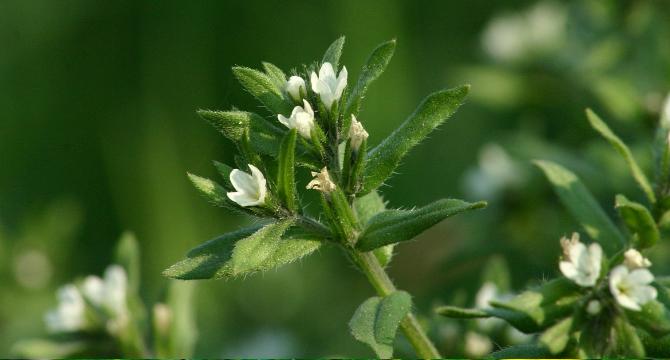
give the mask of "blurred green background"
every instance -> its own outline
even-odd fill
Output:
[[[232,164],[233,145],[194,114],[197,109],[241,109],[269,115],[234,79],[230,70],[235,64],[259,69],[265,60],[287,71],[319,59],[338,35],[347,36],[341,63],[349,69],[349,83],[354,84],[370,51],[382,42],[396,37],[397,51],[385,74],[369,88],[360,116],[374,146],[404,121],[430,92],[472,83],[471,96],[455,115],[403,160],[397,174],[381,190],[390,207],[411,208],[444,197],[490,201],[487,209],[447,220],[410,243],[398,246],[389,270],[399,288],[410,291],[419,312],[445,356],[462,355],[462,345],[449,343],[451,325],[432,314],[435,306],[456,301],[472,306],[482,267],[495,254],[510,262],[512,288],[518,290],[531,283],[558,275],[559,237],[580,229],[558,202],[541,173],[528,162],[536,157],[556,161],[575,171],[614,218],[614,193],[625,193],[633,200],[644,202],[622,159],[588,126],[583,109],[591,106],[632,148],[648,174],[652,174],[650,143],[663,99],[670,89],[670,1],[279,1],[51,1],[5,0],[0,2],[0,354],[7,354],[16,340],[44,335],[43,313],[56,305],[55,290],[61,285],[88,274],[100,275],[111,260],[113,246],[123,230],[133,230],[142,244],[143,298],[150,304],[163,297],[168,280],[160,274],[193,247],[216,236],[252,223],[249,219],[209,205],[188,182],[186,171],[216,180],[212,159]],[[370,357],[372,352],[349,335],[347,323],[360,302],[375,293],[362,274],[358,273],[336,248],[326,247],[302,261],[244,279],[200,282],[197,288],[197,317],[200,334],[196,357]],[[656,274],[668,274],[668,249],[663,244],[652,260]],[[398,356],[414,356],[400,340]]]

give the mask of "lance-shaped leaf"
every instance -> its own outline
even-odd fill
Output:
[[[278,166],[278,177],[277,186],[280,200],[287,208],[291,212],[295,211],[295,190],[294,158],[294,154],[296,142],[296,138],[297,130],[295,129],[290,130],[282,142],[280,148]]]
[[[559,278],[532,289],[525,291],[506,302],[496,301],[491,301],[490,304],[496,308],[509,310],[521,313],[528,316],[535,324],[537,327],[536,331],[545,329],[551,326],[561,319],[567,316],[572,312],[574,303],[581,297],[579,291],[579,286],[566,278]],[[519,328],[520,331],[533,330],[534,329],[523,329]]]
[[[623,318],[617,315],[614,320],[612,330],[612,340],[614,343],[614,352],[606,355],[605,357],[619,357],[631,359],[634,358],[645,358],[645,350],[640,339],[637,334],[636,329]]]
[[[270,63],[266,62],[262,62],[263,67],[267,75],[272,79],[276,86],[282,89],[286,86],[287,80],[285,73],[281,69],[274,65]]]
[[[363,188],[357,195],[362,196],[379,187],[393,172],[398,165],[400,160],[410,149],[421,141],[433,130],[451,116],[464,101],[471,87],[467,85],[452,89],[440,91],[428,96],[408,119],[386,139],[367,154],[366,167],[364,174]]]
[[[260,230],[261,225],[226,234],[211,240],[187,252],[187,259],[180,262],[165,270],[164,274],[171,278],[187,280],[210,279],[218,279],[249,274],[258,271],[263,271],[289,263],[310,254],[321,246],[322,242],[319,237],[298,229],[290,229],[282,236],[281,240],[269,258],[255,268],[238,274],[234,273],[232,265],[233,252],[238,241],[247,238]]]
[[[351,114],[358,115],[360,107],[360,103],[369,85],[382,74],[390,61],[394,53],[396,44],[396,39],[384,43],[375,48],[367,60],[356,85],[347,100],[343,119],[345,123],[343,131],[347,132],[349,127],[347,124],[351,124]]]
[[[217,183],[211,180],[188,173],[187,174],[189,179],[195,186],[204,197],[211,202],[217,205],[223,206],[226,202],[228,198],[227,195],[227,191],[221,186]]]
[[[577,221],[579,221],[591,238],[599,242],[607,254],[610,256],[614,254],[622,248],[626,241],[620,231],[606,214],[586,187],[574,173],[557,164],[547,161],[534,161],[534,164],[541,168],[544,172],[562,203],[569,211]]]
[[[640,168],[626,144],[615,134],[611,130],[604,121],[602,121],[592,110],[588,109],[586,111],[587,117],[592,127],[610,142],[614,147],[624,158],[628,164],[634,177],[652,204],[656,203],[656,198],[653,190],[647,178]]]
[[[128,289],[135,294],[139,293],[140,279],[140,249],[139,244],[134,234],[129,231],[127,231],[122,234],[116,247],[115,256],[116,264],[120,265],[125,269],[128,279]]]
[[[156,358],[191,358],[198,337],[198,333],[196,324],[195,303],[194,305],[195,297],[194,292],[196,284],[194,282],[176,281],[171,281],[169,286],[164,304],[157,304],[154,308],[154,327],[155,331],[154,335]],[[160,311],[167,311],[168,324],[162,324],[160,320],[166,320],[157,318],[156,315],[161,316]],[[160,336],[161,332],[167,332],[164,337]],[[161,305],[168,307],[161,310]],[[167,329],[162,328],[167,325]]]
[[[339,65],[339,60],[341,56],[345,40],[345,36],[341,36],[332,43],[325,53],[322,59],[322,63],[328,62],[332,65],[334,70],[337,70]]]
[[[281,114],[287,117],[291,112],[293,107],[289,101],[285,100],[282,92],[282,88],[278,86],[273,78],[260,71],[244,67],[234,67],[233,72],[242,85],[255,97],[274,114]]]
[[[619,210],[624,221],[632,233],[636,235],[634,239],[639,250],[641,250],[652,247],[659,240],[660,234],[659,230],[649,210],[644,206],[638,203],[630,201],[623,195],[620,194],[615,197],[615,205]]]
[[[265,226],[252,235],[244,239],[237,242],[233,251],[232,262],[233,274],[237,275],[257,269],[269,260],[275,252],[281,241],[282,234],[295,222],[295,218],[288,218]]]
[[[567,317],[548,329],[540,336],[539,341],[540,344],[548,349],[554,355],[559,353],[564,350],[571,338],[573,331],[572,327],[573,327],[574,317]]]
[[[231,181],[230,180],[230,175],[234,169],[231,167],[223,163],[221,163],[213,159],[213,163],[217,170],[224,180],[225,185],[230,189],[234,188]]]
[[[371,218],[366,225],[364,231],[356,245],[360,251],[370,251],[388,245],[413,239],[415,237],[438,223],[448,217],[467,210],[480,209],[486,206],[486,202],[468,203],[460,200],[450,199],[442,199],[421,208],[413,210],[386,210]]]
[[[393,343],[397,329],[400,323],[405,317],[409,311],[411,306],[411,298],[409,294],[403,291],[396,291],[383,298],[379,297],[373,297],[366,300],[356,311],[349,324],[350,329],[354,337],[358,340],[370,346],[375,352],[379,358],[390,358],[393,354]]]
[[[365,224],[374,216],[382,212],[386,209],[384,201],[377,191],[373,191],[367,195],[354,199],[354,208],[359,224]],[[393,255],[394,243],[374,250],[374,254],[382,267],[385,267],[390,261]]]
[[[474,309],[470,309],[462,308],[454,306],[443,306],[436,309],[435,311],[439,314],[448,318],[464,319],[481,318],[487,318],[492,316],[490,313],[484,310]]]

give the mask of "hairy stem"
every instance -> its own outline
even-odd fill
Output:
[[[443,358],[420,326],[414,314],[410,311],[400,324],[401,330],[412,346],[418,356],[424,359],[432,359]],[[351,253],[366,274],[369,280],[380,296],[385,297],[397,289],[396,288],[372,252],[358,252],[354,250]]]

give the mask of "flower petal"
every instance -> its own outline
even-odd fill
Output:
[[[244,193],[253,198],[258,198],[258,191],[255,186],[255,182],[250,175],[238,169],[234,169],[230,175],[230,179],[233,186],[238,192]]]
[[[335,73],[331,63],[327,62],[326,62],[322,64],[322,65],[319,72],[319,78],[322,80],[326,81],[325,78],[331,78],[335,79]]]

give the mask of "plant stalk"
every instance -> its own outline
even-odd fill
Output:
[[[379,263],[373,252],[359,252],[355,250],[351,250],[351,254],[357,261],[380,296],[385,297],[396,290],[395,286]],[[417,319],[410,310],[407,315],[399,325],[403,333],[408,340],[418,356],[424,359],[438,359],[442,357],[420,326]]]

